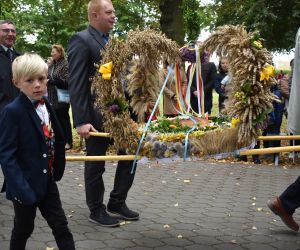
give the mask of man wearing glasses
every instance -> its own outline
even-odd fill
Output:
[[[12,62],[16,57],[20,55],[13,47],[15,43],[16,39],[16,29],[14,23],[8,20],[1,20],[0,23],[0,113],[5,105],[12,101],[18,94],[18,90],[12,82]]]
[[[18,95],[19,91],[14,85],[12,81],[12,62],[16,57],[20,55],[20,53],[16,51],[13,47],[15,43],[16,39],[16,28],[13,22],[8,20],[0,20],[0,112],[3,110],[4,106],[11,102]],[[5,181],[2,187],[1,192],[5,192]]]

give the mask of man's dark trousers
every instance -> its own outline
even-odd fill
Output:
[[[283,206],[290,215],[292,215],[295,211],[296,209],[300,207],[300,176],[299,176],[294,183],[293,183],[289,186],[287,188],[280,196],[280,200],[281,200]]]
[[[84,174],[85,180],[86,198],[87,204],[92,214],[99,212],[99,209],[104,209],[103,200],[105,188],[103,178],[102,176],[105,170],[105,162],[93,162],[85,161],[85,170]],[[127,197],[128,192],[132,185],[134,179],[135,173],[131,174],[132,164],[133,166],[133,161],[119,161],[117,167],[115,175],[114,185],[113,189],[110,194],[110,198],[109,202],[110,206],[119,208],[124,204]],[[92,155],[105,155],[105,154],[111,140],[107,138],[95,137],[89,137],[86,141],[87,156]],[[125,155],[125,151],[119,151],[118,154],[121,155]]]

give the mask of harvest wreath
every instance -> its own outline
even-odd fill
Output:
[[[138,124],[131,119],[129,108],[136,114],[139,120],[143,119],[150,103],[157,103],[163,87],[158,80],[159,65],[166,58],[175,64],[182,62],[180,50],[177,44],[158,32],[151,30],[133,31],[128,34],[127,40],[111,39],[103,53],[99,73],[95,77],[93,83],[97,96],[96,102],[102,109],[105,119],[104,128],[114,140],[114,149],[126,148],[130,152],[136,152],[137,148],[142,148],[138,153],[151,157],[168,157],[175,153],[183,157],[183,148],[189,149],[191,153],[195,155],[220,153],[233,151],[249,144],[258,137],[265,124],[273,102],[276,98],[271,91],[271,86],[275,83],[273,78],[274,70],[270,53],[263,47],[256,33],[247,33],[243,26],[226,26],[218,28],[204,43],[200,48],[195,47],[200,52],[206,50],[211,52],[216,51],[218,55],[226,55],[230,60],[231,89],[226,107],[228,116],[232,121],[232,127],[227,121],[218,122],[189,113],[185,110],[183,116],[185,121],[189,120],[193,121],[192,125],[186,126],[177,119],[159,119],[155,122],[148,121],[146,125]],[[158,126],[168,126],[167,131],[159,131]],[[130,97],[130,102],[125,97],[124,88]],[[207,123],[204,127],[196,124]]]

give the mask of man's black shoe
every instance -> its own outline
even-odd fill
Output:
[[[260,159],[253,159],[254,164],[261,164],[261,163]]]
[[[121,205],[123,206],[118,207],[110,206],[108,203],[107,207],[107,211],[112,215],[114,215],[126,220],[131,220],[129,221],[138,220],[139,218],[139,213],[136,212],[129,209],[126,204]]]
[[[107,213],[105,209],[101,209],[100,212],[94,213],[91,214],[88,220],[93,223],[95,223],[105,227],[116,227],[120,225],[118,220],[117,219],[112,217]]]

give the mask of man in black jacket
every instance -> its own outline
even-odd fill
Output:
[[[206,63],[201,63],[201,75],[203,83],[204,93],[204,112],[205,114],[207,112],[210,116],[212,108],[213,104],[213,94],[214,85],[216,81],[216,78],[217,72],[215,64],[212,62],[204,62]],[[201,109],[200,112],[199,112],[198,101],[198,96],[199,94],[197,88],[197,81],[196,70],[194,75],[191,87],[191,106],[193,110],[197,113],[200,113],[201,113]]]
[[[20,55],[20,53],[16,51],[13,47],[15,43],[16,39],[16,29],[15,25],[12,21],[8,20],[0,20],[0,113],[7,104],[14,100],[14,98],[18,95],[19,91],[15,86],[12,81],[12,62],[16,57]],[[5,180],[1,189],[1,193],[5,191]]]
[[[113,28],[115,21],[115,11],[111,0],[91,0],[88,5],[88,13],[89,25],[87,29],[77,33],[70,39],[68,51],[69,71],[69,87],[74,124],[78,133],[81,137],[86,139],[86,145],[87,155],[105,155],[109,144],[109,139],[97,137],[89,137],[89,132],[102,130],[102,121],[101,110],[95,106],[95,96],[91,89],[92,79],[96,71],[94,63],[99,63],[101,58],[100,51],[104,49],[109,37],[109,33]],[[131,174],[132,161],[120,161],[117,166],[113,189],[110,194],[110,198],[107,207],[107,212],[103,202],[104,190],[105,190],[102,176],[105,170],[105,162],[85,162],[85,179],[86,199],[90,212],[89,221],[108,227],[114,227],[119,225],[118,220],[110,215],[114,214],[126,220],[135,220],[139,219],[139,214],[129,209],[125,202],[129,190],[133,182],[134,174]],[[119,152],[119,154],[125,154],[125,152]]]
[[[12,101],[18,95],[19,91],[12,82],[12,72],[11,68],[12,66],[12,62],[16,57],[20,55],[20,53],[16,51],[13,47],[15,43],[16,39],[16,28],[13,22],[6,20],[1,20],[0,23],[0,113],[4,106]]]

